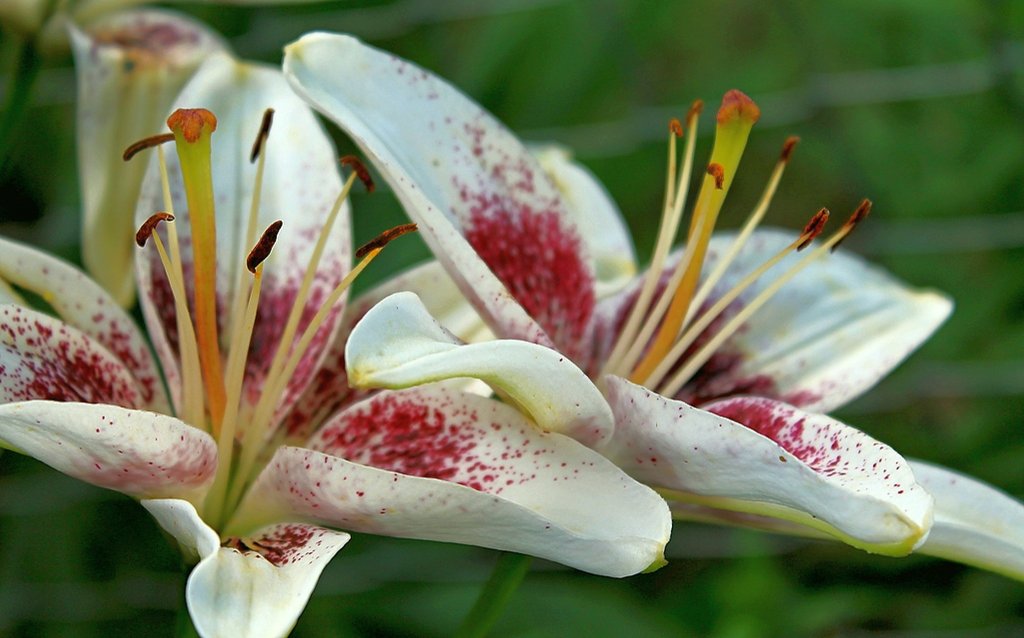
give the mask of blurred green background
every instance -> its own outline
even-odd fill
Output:
[[[957,301],[956,313],[937,335],[893,375],[838,415],[910,456],[926,458],[975,475],[1021,498],[1024,492],[1024,2],[938,0],[739,1],[398,0],[390,2],[331,2],[291,8],[230,8],[176,4],[222,31],[241,56],[277,63],[282,45],[311,29],[347,31],[440,73],[496,114],[527,140],[563,142],[602,179],[628,218],[642,256],[649,252],[662,195],[666,122],[699,96],[712,107],[726,89],[742,88],[763,108],[725,214],[724,225],[737,225],[756,198],[787,134],[804,138],[772,209],[771,224],[797,227],[820,205],[847,212],[865,195],[875,200],[874,216],[848,245],[915,285],[945,289]],[[656,573],[614,582],[538,562],[494,631],[499,636],[712,636],[726,638],[768,636],[981,637],[1024,636],[1024,585],[973,569],[924,558],[891,559],[867,555],[844,546],[693,525],[677,525],[668,553],[672,564]],[[125,497],[80,484],[23,457],[0,456],[0,636],[171,635],[183,583],[176,554],[142,509]],[[294,636],[447,636],[468,610],[496,555],[474,548],[357,536],[327,569]],[[69,58],[47,58],[10,170],[0,185],[0,232],[47,247],[75,260],[79,223],[73,123],[74,78]],[[354,200],[358,239],[403,219],[395,199],[386,192]],[[426,257],[425,248],[410,239],[365,281]],[[0,63],[5,86],[19,40],[4,31]],[[698,154],[709,150],[709,116]]]

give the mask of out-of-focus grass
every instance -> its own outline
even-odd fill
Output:
[[[447,76],[526,138],[568,144],[602,179],[626,215],[643,255],[649,251],[662,192],[665,122],[698,96],[713,105],[724,90],[739,86],[760,102],[763,111],[723,220],[735,226],[755,199],[786,134],[803,138],[769,219],[776,225],[795,227],[819,206],[849,211],[863,195],[875,200],[875,215],[850,245],[914,284],[944,289],[956,299],[957,311],[934,339],[880,386],[839,415],[910,456],[926,458],[972,473],[1018,496],[1024,495],[1024,187],[1024,5],[1014,2],[840,0],[834,3],[729,1],[665,2],[510,0],[342,2],[291,8],[235,9],[181,5],[225,32],[241,55],[276,62],[282,45],[310,28],[349,31]],[[532,572],[494,633],[511,636],[963,636],[1024,635],[1024,585],[975,570],[924,558],[885,559],[835,545],[693,526],[676,526],[669,566],[654,574],[613,582],[541,564]],[[181,589],[177,558],[154,525],[129,499],[78,484],[31,461],[6,453],[0,466],[0,634],[43,636],[169,635]],[[492,553],[471,548],[359,536],[330,564],[295,636],[446,636],[454,629],[486,576]],[[48,60],[12,172],[0,186],[0,230],[75,257],[78,226],[70,61]],[[387,192],[355,199],[355,226],[361,238],[403,218]],[[427,256],[411,239],[376,263],[366,281]],[[4,33],[0,68],[9,69],[15,38]],[[700,142],[706,154],[710,128]]]

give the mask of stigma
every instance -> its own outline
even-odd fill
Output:
[[[872,203],[865,199],[841,227],[815,247],[814,242],[823,234],[831,213],[823,208],[814,213],[793,241],[743,277],[709,304],[709,297],[767,213],[799,138],[787,137],[761,197],[733,241],[711,272],[704,272],[708,248],[727,195],[737,173],[750,132],[761,115],[756,102],[738,90],[726,92],[716,116],[716,132],[711,156],[706,166],[692,210],[684,246],[676,262],[670,266],[668,256],[683,217],[694,161],[697,121],[703,105],[697,100],[688,112],[684,127],[677,118],[670,121],[667,183],[662,215],[650,266],[601,372],[615,374],[669,397],[677,395],[719,348],[732,336],[792,278],[837,247],[869,213]],[[760,292],[725,320],[739,296],[760,281]],[[805,256],[780,273],[777,267],[787,256],[808,249]],[[677,137],[686,139],[680,163],[677,148]]]

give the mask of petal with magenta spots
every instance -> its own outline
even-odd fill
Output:
[[[49,304],[62,320],[95,340],[118,358],[131,373],[138,385],[144,405],[158,412],[169,412],[169,404],[154,360],[144,337],[128,314],[120,308],[106,291],[78,269],[61,260],[19,243],[0,238],[0,278],[40,296]],[[108,398],[101,401],[111,402]]]
[[[284,71],[300,95],[344,129],[372,160],[391,185],[435,253],[494,330],[504,336],[548,344],[548,338],[561,347],[573,347],[584,333],[595,303],[595,274],[583,235],[559,192],[530,153],[500,122],[446,82],[412,64],[372,48],[351,37],[315,32],[286,47]]]
[[[909,553],[924,540],[932,521],[932,499],[916,481],[906,462],[887,446],[827,416],[804,412],[776,401],[757,398],[737,398],[714,403],[706,411],[661,396],[617,377],[607,376],[604,384],[618,425],[613,440],[603,451],[634,477],[663,491],[669,499],[785,519],[810,526],[870,552],[898,555]]]
[[[432,386],[397,392],[383,392],[352,407],[330,421],[310,442],[311,449],[281,447],[240,506],[230,528],[243,530],[269,519],[294,518],[359,532],[464,543],[540,556],[593,573],[623,577],[658,563],[672,524],[666,506],[658,494],[632,480],[600,455],[564,436],[540,432],[513,407],[489,399]]]
[[[400,388],[453,378],[475,378],[486,382],[531,416],[541,428],[566,434],[589,445],[601,442],[609,436],[613,427],[612,415],[601,393],[588,377],[567,357],[551,349],[525,341],[499,340],[462,345],[431,316],[416,295],[404,291],[388,297],[368,312],[352,332],[345,352],[350,382],[357,388],[375,387]]]
[[[0,446],[31,456],[70,476],[89,483],[140,498],[156,498],[171,497],[194,501],[201,499],[213,478],[217,466],[216,444],[209,435],[172,417],[144,411],[125,409],[117,406],[45,401],[28,401],[0,405]]]
[[[130,408],[147,406],[140,387],[125,364],[90,336],[52,317],[20,306],[0,304],[0,402],[38,400],[75,401],[90,403],[108,403]]]

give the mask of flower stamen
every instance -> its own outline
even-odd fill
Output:
[[[713,338],[703,345],[670,380],[657,390],[661,395],[672,396],[678,392],[724,343],[730,337],[744,325],[746,321],[780,290],[786,284],[809,265],[839,245],[870,212],[871,204],[870,200],[865,199],[838,231],[789,269],[753,299],[715,334]],[[806,245],[806,237],[802,234],[798,240],[800,247]],[[816,217],[808,227],[815,222]]]

